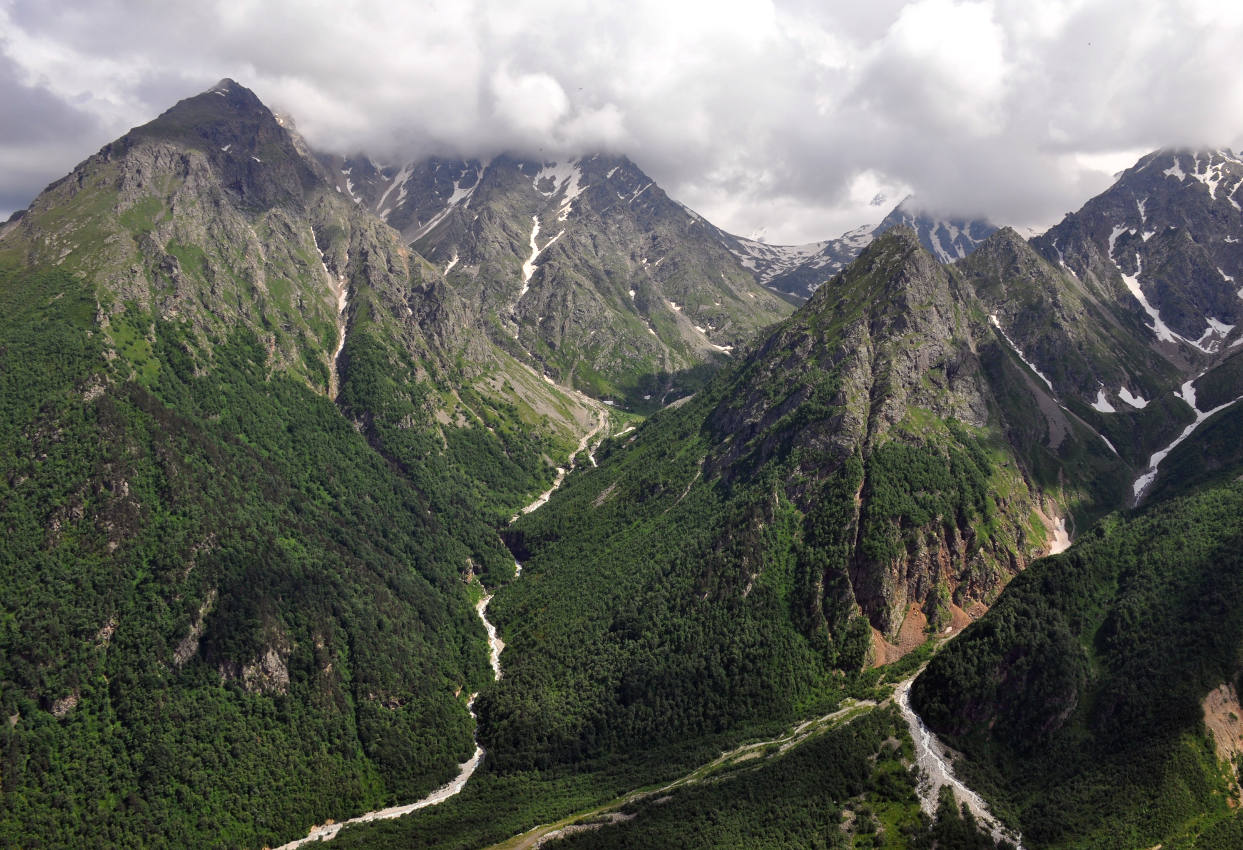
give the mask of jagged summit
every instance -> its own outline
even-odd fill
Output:
[[[1243,246],[1238,239],[1243,227],[1240,187],[1243,183],[1243,162],[1230,149],[1200,150],[1165,148],[1145,155],[1109,188],[1032,242],[1047,258],[1072,270],[1101,296],[1117,303],[1146,325],[1153,343],[1167,347],[1170,356],[1194,359],[1226,353],[1236,336],[1233,332],[1243,318]]]
[[[849,231],[835,239],[798,246],[775,245],[723,234],[725,244],[745,266],[753,271],[760,282],[770,288],[806,299],[823,283],[855,259],[871,241],[887,231],[902,225],[912,228],[923,247],[942,263],[954,262],[971,253],[996,227],[987,221],[940,218],[922,210],[912,195],[900,202],[878,225],[864,225]]]
[[[264,209],[279,205],[301,203],[307,193],[320,185],[323,178],[315,162],[302,154],[291,136],[276,117],[250,89],[227,78],[199,94],[182,100],[153,120],[136,128],[100,152],[107,157],[117,156],[143,142],[162,142],[203,153],[226,187],[237,194],[244,205]]]
[[[899,225],[907,225],[915,230],[922,245],[943,263],[953,262],[967,256],[998,227],[983,219],[945,218],[923,209],[915,195],[907,195],[872,232],[875,237]]]

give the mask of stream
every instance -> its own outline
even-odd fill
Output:
[[[474,753],[468,760],[460,764],[457,777],[416,802],[369,812],[339,823],[335,822],[313,826],[305,837],[280,846],[275,850],[293,850],[311,842],[330,841],[346,826],[401,817],[420,809],[442,803],[462,791],[482,760],[484,751],[476,739]],[[479,600],[475,609],[486,630],[489,646],[489,659],[493,672],[494,680],[500,680],[502,673],[499,658],[504,645],[495,627],[486,617],[486,609],[493,596],[489,593]],[[470,716],[474,719],[473,705],[478,694],[470,695],[467,705]]]
[[[849,700],[833,712],[801,722],[774,738],[742,744],[671,782],[654,788],[636,789],[603,804],[571,814],[555,822],[542,824],[491,846],[490,850],[533,850],[572,832],[598,827],[621,816],[617,813],[625,806],[644,799],[659,798],[682,786],[704,782],[721,772],[763,755],[774,747],[781,753],[806,741],[818,733],[841,723],[848,723],[855,717],[878,706],[877,702]],[[882,704],[894,701],[907,724],[914,743],[917,764],[925,776],[916,789],[921,807],[930,817],[935,816],[940,788],[948,784],[960,804],[965,803],[976,818],[978,826],[997,840],[1006,839],[1022,850],[1021,836],[1004,826],[991,814],[982,798],[955,777],[943,746],[909,705],[909,690],[917,672],[896,685],[892,696]]]
[[[958,801],[968,807],[981,827],[989,832],[995,840],[1009,840],[1022,850],[1021,837],[1007,828],[990,813],[984,800],[955,777],[944,747],[910,706],[909,691],[917,673],[896,685],[892,698],[907,724],[915,747],[916,761],[925,777],[917,789],[921,807],[930,817],[935,815],[940,788],[948,784]],[[462,791],[482,760],[484,751],[476,739],[474,755],[459,765],[458,774],[453,780],[418,801],[369,812],[338,823],[332,822],[312,827],[306,836],[280,846],[275,850],[291,850],[311,843],[331,840],[346,826],[401,817],[423,808],[440,804]],[[587,814],[600,814],[654,793],[666,792],[680,785],[701,780],[718,767],[774,744],[779,744],[782,751],[800,743],[812,734],[815,728],[839,719],[856,710],[876,706],[870,702],[850,704],[822,717],[802,722],[787,733],[772,740],[742,745],[655,792],[633,792]],[[494,595],[486,593],[474,606],[486,632],[494,681],[499,681],[503,674],[499,658],[506,645],[487,616],[487,608]],[[560,822],[538,827],[517,838],[521,847],[538,846],[580,818],[572,816]],[[520,516],[541,507],[564,480],[567,470],[559,469],[554,486],[520,512]],[[1055,529],[1054,553],[1061,551],[1070,543],[1062,518]],[[605,427],[607,421],[602,414],[595,429],[582,439],[578,451],[584,451],[592,437]],[[466,706],[472,717],[477,693],[470,696]],[[515,561],[515,580],[521,576],[522,566]]]
[[[484,751],[476,739],[474,755],[459,765],[459,772],[453,780],[418,801],[406,804],[368,812],[345,821],[313,826],[305,837],[281,845],[274,850],[291,850],[313,842],[330,841],[346,826],[401,817],[420,809],[442,803],[462,791],[482,760]],[[503,674],[499,656],[506,646],[495,626],[487,617],[487,607],[494,596],[486,593],[475,605],[475,610],[486,631],[489,648],[489,659],[494,681],[499,681]],[[513,519],[540,508],[562,484],[568,471],[574,467],[573,455],[567,468],[558,468],[556,478],[551,488],[525,507]],[[588,448],[591,439],[607,426],[607,414],[600,412],[595,428],[583,437],[579,444],[576,454]],[[475,719],[473,705],[478,693],[471,695],[467,703],[469,714]],[[515,561],[515,579],[521,576],[522,565]],[[594,467],[594,448],[588,457]]]
[[[896,685],[894,700],[907,724],[914,743],[917,763],[924,776],[916,790],[923,811],[931,817],[935,817],[940,789],[948,785],[959,804],[965,804],[975,817],[979,826],[991,834],[995,841],[1008,840],[1022,850],[1021,836],[1004,826],[989,810],[984,800],[955,776],[944,746],[911,707],[909,690],[917,674]]]

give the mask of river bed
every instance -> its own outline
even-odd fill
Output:
[[[907,724],[915,746],[916,761],[923,775],[917,791],[923,811],[931,817],[935,815],[941,787],[949,786],[959,804],[965,804],[975,817],[980,827],[990,833],[994,840],[1008,840],[1022,850],[1021,836],[1006,828],[989,810],[985,801],[955,776],[944,746],[911,707],[909,691],[915,677],[913,676],[897,685],[894,692],[894,700]]]

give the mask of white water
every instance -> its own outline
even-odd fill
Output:
[[[331,823],[312,827],[307,836],[280,846],[277,850],[293,850],[311,842],[330,841],[346,826],[374,821],[392,819],[409,814],[419,809],[439,804],[461,792],[481,761],[485,751],[476,742],[475,751],[471,758],[460,765],[458,775],[451,781],[422,799],[413,803],[370,812],[339,823]],[[477,695],[472,695],[467,705],[473,719],[473,703]],[[492,660],[495,668],[498,663],[495,655]],[[485,626],[492,630],[485,619]]]
[[[499,681],[503,674],[499,659],[501,653],[505,647],[505,643],[499,636],[495,626],[486,618],[486,610],[493,597],[493,594],[486,594],[476,605],[476,611],[485,628],[487,634],[489,647],[489,660],[494,673],[494,680]],[[516,564],[515,578],[520,574],[520,565]]]
[[[369,812],[342,822],[313,826],[306,837],[282,845],[275,850],[293,850],[311,842],[330,841],[347,825],[398,818],[423,808],[440,804],[461,792],[481,762],[485,751],[476,741],[475,751],[470,759],[460,765],[458,775],[450,782],[420,800],[412,803]],[[494,681],[499,681],[504,673],[499,659],[505,645],[496,628],[485,615],[493,594],[486,594],[476,604],[475,609],[486,631],[489,647],[489,661],[494,673]],[[528,513],[545,504],[564,479],[567,470],[559,468],[557,478],[552,488],[523,509],[522,513]],[[581,439],[577,452],[583,451],[593,437],[607,425],[607,416],[601,411],[595,428]],[[467,707],[472,719],[476,717],[472,707],[478,693],[471,695]],[[521,576],[523,566],[515,560],[515,580]]]
[[[990,832],[995,840],[1005,839],[1014,843],[1022,850],[1021,837],[1009,830],[992,815],[983,799],[954,776],[953,770],[944,753],[944,747],[910,706],[909,691],[915,676],[897,685],[894,694],[894,699],[909,728],[914,743],[917,763],[925,777],[917,789],[922,809],[931,817],[935,815],[940,787],[949,786],[958,802],[966,805],[976,818],[980,826]]]
[[[481,762],[485,752],[476,739],[474,755],[460,765],[458,774],[453,780],[416,802],[369,812],[342,822],[313,826],[305,837],[280,846],[277,850],[293,850],[311,842],[330,841],[346,826],[356,824],[401,817],[417,810],[442,803],[461,792]],[[488,593],[477,602],[475,609],[487,633],[489,648],[489,658],[495,681],[499,681],[503,674],[499,659],[505,645],[496,628],[487,618],[486,610],[492,598]],[[473,705],[478,694],[470,695],[467,705],[470,716],[474,719]],[[515,562],[515,578],[521,575],[521,565]]]

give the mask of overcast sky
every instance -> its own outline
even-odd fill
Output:
[[[860,0],[714,0],[710,2],[550,0],[332,0],[59,0],[0,0],[0,221],[109,140],[228,75],[252,89],[273,109],[291,114],[313,146],[341,153],[364,150],[385,163],[431,154],[488,155],[503,150],[551,155],[599,150],[626,153],[673,195],[727,230],[780,243],[814,241],[878,219],[909,190],[931,209],[1029,227],[1046,227],[1108,185],[1112,174],[1152,148],[1170,145],[1243,147],[1243,4],[1233,0]]]

